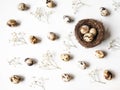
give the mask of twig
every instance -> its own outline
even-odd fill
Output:
[[[99,71],[96,69],[92,71],[89,73],[89,75],[94,82],[96,82],[100,83],[105,84],[105,82],[102,82],[100,79],[99,75]]]
[[[45,84],[46,80],[49,80],[47,78],[39,77],[41,78],[33,77],[32,76],[32,80],[30,84],[30,87],[36,88],[40,87],[38,88],[42,88],[42,90],[45,90]]]
[[[49,11],[44,8],[40,7],[37,7],[35,11],[30,13],[32,14],[32,15],[36,17],[39,21],[41,21],[49,23],[49,16],[53,14],[53,11]]]
[[[120,10],[120,2],[113,1],[113,4],[112,5],[114,6],[114,10],[117,11],[119,8]]]
[[[120,50],[120,38],[118,37],[110,41],[108,49],[111,50]]]
[[[74,12],[74,14],[76,14],[80,8],[84,6],[89,6],[81,0],[73,0],[72,3],[72,8]]]
[[[67,51],[69,52],[71,48],[77,48],[77,47],[74,43],[73,41],[75,37],[74,36],[72,32],[70,32],[64,39],[63,43]]]
[[[46,53],[42,55],[42,59],[39,64],[39,68],[50,70],[55,69],[60,69],[60,68],[56,63],[54,60],[55,55],[51,52],[49,51],[46,52]]]
[[[20,61],[20,57],[16,57],[12,58],[9,62],[8,60],[9,65],[11,65],[15,67],[19,65],[23,65],[22,64]]]
[[[25,39],[25,33],[19,32],[20,33],[13,32],[11,35],[9,42],[13,44],[14,46],[19,45],[27,44],[26,40]]]

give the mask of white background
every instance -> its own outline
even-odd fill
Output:
[[[45,90],[57,90],[55,89],[64,90],[82,90],[80,89],[87,90],[120,90],[120,55],[120,51],[118,50],[109,50],[109,44],[112,39],[119,37],[119,33],[120,13],[120,8],[117,8],[117,10],[113,10],[116,8],[113,6],[113,2],[112,0],[82,0],[83,3],[87,4],[87,5],[80,7],[78,12],[75,14],[73,13],[72,4],[72,0],[56,0],[57,6],[56,8],[51,9],[47,8],[45,2],[41,0],[0,0],[0,55],[0,62],[1,60],[0,67],[0,89],[3,90],[9,90],[7,89],[16,90],[28,90],[26,89],[33,90],[43,90],[43,88],[39,87],[30,87],[30,83],[34,75],[37,78],[41,77],[46,78],[49,80],[45,80],[45,85],[44,83]],[[83,19],[87,19],[85,18],[91,18],[96,19],[102,21],[105,27],[108,31],[106,34],[106,39],[99,45],[93,48],[87,49],[81,46],[77,41],[74,36],[74,31],[75,26],[79,20]],[[39,64],[42,54],[46,53],[48,50],[52,52],[55,52],[55,58],[54,56],[55,61],[60,68],[61,66],[61,69],[46,70],[39,68],[38,68],[37,64],[33,66],[30,67],[25,64],[24,61],[25,58],[30,57],[37,59]],[[34,10],[38,7],[46,8],[46,11],[47,10],[53,11],[53,13],[49,18],[49,23],[40,21],[32,15],[30,13],[36,11]],[[22,45],[12,45],[12,42],[9,42],[11,34],[14,32],[18,33],[20,32],[25,33],[25,39],[27,43],[28,44]],[[65,50],[65,46],[64,46],[63,42],[70,32],[72,32],[73,34],[73,41],[77,48],[73,47],[67,50]],[[100,79],[101,80],[107,84],[105,84],[91,81],[89,74],[92,70],[96,69],[100,70],[99,71]],[[14,74],[21,75],[25,78],[24,81],[18,84],[17,85],[10,82],[9,78]],[[106,69],[111,70],[114,75],[114,77],[112,80],[108,81],[103,78],[103,71]],[[20,58],[22,65],[14,67],[14,66],[8,64],[8,60],[9,60],[15,57],[20,57]],[[96,58],[94,54],[95,50],[99,50],[97,49],[103,50],[107,52],[107,56],[105,58],[101,59]],[[68,53],[69,51],[72,56],[74,56],[72,60],[68,62],[65,62],[60,59],[60,54],[64,53]],[[40,43],[36,45],[32,45],[29,41],[29,37],[30,35],[34,35],[39,37],[41,38],[41,42]],[[52,31],[58,34],[60,38],[53,42],[47,39],[47,33]],[[73,75],[74,79],[69,82],[63,82],[60,75],[64,73],[69,73]],[[77,65],[79,60],[84,60],[88,62],[90,67],[85,70],[80,70],[80,69]],[[6,24],[9,19],[14,19],[18,20],[21,24],[17,27],[13,27],[13,28],[7,26]],[[102,17],[100,14],[100,7],[105,7],[109,9],[111,13],[111,15],[107,17]],[[20,3],[23,2],[29,5],[30,5],[30,9],[26,11],[19,11],[17,7],[19,3]],[[63,17],[64,15],[68,15],[72,16],[75,20],[73,23],[68,24],[63,21]],[[114,1],[119,2],[119,0],[114,0]]]

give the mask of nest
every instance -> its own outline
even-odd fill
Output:
[[[96,46],[102,42],[103,41],[105,29],[104,28],[103,23],[102,23],[99,21],[92,19],[82,19],[84,20],[79,21],[75,27],[75,34],[76,38],[81,45],[87,48],[91,48]],[[95,28],[97,31],[97,35],[95,36],[93,41],[92,42],[88,42],[84,41],[83,36],[84,35],[80,33],[80,27],[83,25],[87,25],[91,28]]]

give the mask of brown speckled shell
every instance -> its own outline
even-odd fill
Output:
[[[87,48],[91,48],[96,46],[102,42],[104,38],[104,35],[105,29],[103,25],[104,24],[99,21],[92,19],[84,19],[80,21],[79,21],[75,27],[75,34],[76,38],[81,45]],[[97,32],[97,34],[95,38],[92,42],[87,42],[83,40],[83,34],[81,34],[79,28],[83,25],[87,25],[91,28],[92,26],[92,28],[96,28]]]

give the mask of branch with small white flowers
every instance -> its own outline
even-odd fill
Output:
[[[89,74],[89,76],[92,80],[92,81],[104,84],[106,84],[106,83],[100,80],[100,78],[99,74],[100,74],[98,69],[94,69],[96,70],[92,70]]]
[[[111,50],[120,50],[120,38],[118,37],[114,39],[113,39],[110,41],[108,49]]]
[[[77,48],[77,47],[74,42],[73,40],[75,40],[75,38],[73,32],[71,32],[66,36],[64,37],[63,42],[64,45],[66,49],[66,51],[70,52],[70,49],[73,48]]]
[[[25,33],[21,32],[18,33],[14,32],[10,34],[12,35],[11,36],[9,42],[13,44],[14,46],[19,45],[27,44],[26,40],[25,39]]]
[[[54,52],[48,51],[46,53],[42,55],[42,60],[38,63],[38,67],[42,69],[48,70],[59,69],[61,68],[57,65],[57,64],[54,59],[55,57]]]
[[[14,67],[16,67],[20,65],[22,65],[22,63],[20,61],[20,57],[13,57],[12,59],[8,60],[8,64]]]
[[[120,2],[113,1],[112,5],[113,5],[115,11],[118,11],[116,10],[120,9]]]
[[[72,3],[72,8],[75,15],[79,10],[80,8],[84,6],[89,6],[81,0],[73,0]]]
[[[51,16],[53,13],[53,11],[52,10],[48,10],[44,8],[40,7],[37,7],[35,11],[31,12],[32,15],[36,17],[39,21],[46,22],[48,23],[49,21],[50,14]]]
[[[45,90],[45,84],[46,80],[49,80],[46,78],[41,77],[39,78],[34,76],[33,78],[32,76],[32,79],[30,83],[30,87],[35,88],[39,88],[40,89],[41,87],[41,90]]]

